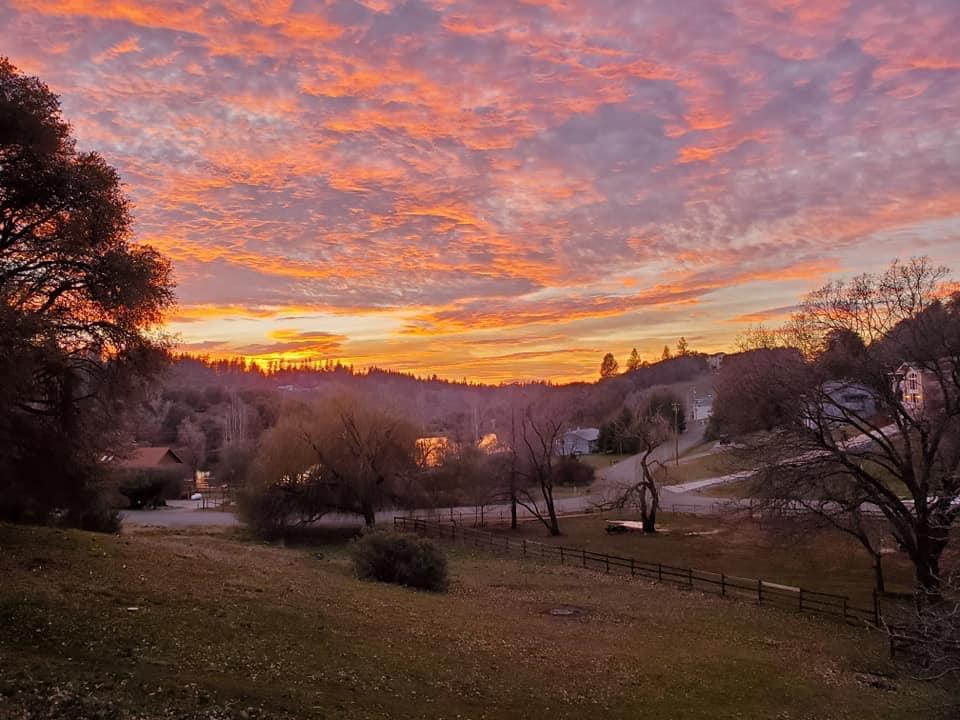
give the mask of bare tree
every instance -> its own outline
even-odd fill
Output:
[[[660,503],[660,496],[657,480],[657,471],[667,473],[667,467],[655,456],[655,452],[671,438],[673,433],[670,423],[655,402],[647,401],[632,417],[631,424],[620,429],[621,433],[638,451],[635,461],[634,479],[610,490],[599,504],[600,508],[610,510],[636,506],[640,511],[644,533],[655,533],[657,515]]]
[[[565,424],[558,408],[552,407],[542,400],[526,404],[516,418],[511,445],[512,460],[510,489],[512,498],[544,524],[551,535],[560,535],[560,530],[554,497],[555,469],[557,449]]]
[[[951,675],[960,676],[960,577],[955,573],[943,580],[935,602],[915,602],[910,611],[891,622],[885,623],[885,628],[890,637],[891,645],[897,664],[919,680],[936,680]]]
[[[872,513],[883,518],[914,566],[916,582],[926,598],[936,597],[941,580],[940,560],[960,508],[960,296],[943,297],[947,269],[933,266],[924,258],[902,264],[895,261],[885,273],[859,276],[848,283],[834,282],[808,296],[785,330],[803,357],[761,382],[746,376],[738,388],[744,405],[767,403],[771,394],[794,399],[781,408],[775,428],[754,437],[748,449],[762,469],[759,478],[766,497],[802,506],[827,518],[846,516],[845,526],[856,527],[855,514]],[[904,387],[907,378],[917,386]]]
[[[206,437],[200,426],[190,418],[185,418],[179,425],[177,431],[177,437],[179,444],[185,448],[188,461],[195,476],[197,471],[202,467],[206,459],[207,444]]]

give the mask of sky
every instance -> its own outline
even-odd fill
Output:
[[[650,361],[684,335],[693,350],[725,351],[749,324],[781,322],[806,293],[832,278],[881,269],[894,258],[924,255],[960,270],[960,4],[955,0],[439,0],[216,1],[0,0],[0,53],[58,93],[81,148],[97,150],[119,170],[134,205],[136,239],[159,248],[173,260],[179,302],[167,325],[184,351],[218,357],[326,359],[472,381],[595,379],[602,355],[611,350],[623,365],[632,347]]]

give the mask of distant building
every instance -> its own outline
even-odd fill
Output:
[[[494,454],[505,451],[510,449],[505,444],[500,441],[496,433],[491,432],[484,435],[477,444],[477,447],[486,454]]]
[[[844,381],[832,381],[823,384],[821,389],[825,397],[822,406],[823,417],[828,421],[841,422],[853,415],[868,419],[877,413],[877,404],[874,392],[869,388],[859,383]]]
[[[706,423],[712,414],[713,410],[713,405],[714,399],[712,395],[693,399],[690,409],[690,420],[695,422]]]
[[[416,448],[419,462],[422,467],[431,468],[440,466],[443,462],[447,454],[457,446],[444,436],[435,436],[433,437],[424,437],[416,439]]]
[[[597,452],[599,448],[599,429],[595,428],[577,428],[563,434],[558,441],[558,448],[559,454],[563,456],[588,454]]]
[[[717,371],[721,368],[727,353],[719,352],[707,356],[706,361],[709,368],[713,371]]]
[[[182,469],[187,477],[193,474],[189,467],[177,454],[172,448],[164,446],[142,446],[134,449],[128,456],[121,458],[110,456],[104,457],[104,461],[112,464],[118,468],[126,470],[160,469],[167,470]]]
[[[943,392],[940,386],[935,372],[918,364],[908,362],[901,365],[894,373],[894,391],[900,399],[905,409],[910,416],[915,418],[931,414],[935,407],[943,403]],[[941,368],[952,361],[940,361]],[[953,369],[948,367],[944,369],[948,373]]]

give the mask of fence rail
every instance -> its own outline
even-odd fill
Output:
[[[782,609],[831,617],[850,623],[866,623],[876,626],[880,625],[880,606],[875,593],[872,608],[859,607],[851,603],[848,596],[822,592],[762,580],[695,569],[558,545],[508,537],[448,523],[399,516],[394,518],[395,528],[427,536],[530,559],[548,561],[632,577],[640,577],[736,599],[747,599]]]
[[[797,518],[811,515],[807,508],[786,506],[772,507],[764,503],[746,503],[730,500],[718,500],[710,503],[664,503],[659,507],[662,511],[674,513],[696,515],[734,515],[743,519],[761,523],[789,518]],[[436,522],[452,522],[461,525],[470,524],[475,528],[509,523],[511,519],[510,507],[496,506],[478,506],[472,509],[454,508],[439,508],[416,512],[416,517]],[[538,515],[523,507],[517,506],[517,517],[518,521],[529,521],[538,519]],[[580,510],[557,512],[561,517],[596,512],[596,508],[586,507]],[[881,512],[865,508],[863,514],[882,518]]]

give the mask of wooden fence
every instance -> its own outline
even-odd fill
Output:
[[[801,507],[772,507],[760,502],[739,503],[735,501],[721,500],[708,503],[663,503],[660,507],[660,511],[696,515],[729,515],[759,523],[774,522],[787,518],[797,518],[809,515],[810,511]],[[427,511],[416,512],[416,516],[430,521],[456,523],[462,526],[468,524],[475,528],[505,524],[511,522],[511,513],[509,507],[499,506],[479,506],[466,510],[459,508],[438,508]],[[518,521],[529,521],[537,519],[537,515],[520,506],[517,510]],[[591,508],[586,508],[582,510],[558,512],[559,516],[579,515],[597,511]],[[865,511],[864,514],[882,517],[877,511]]]
[[[880,625],[879,598],[874,593],[873,608],[863,608],[852,604],[847,596],[821,592],[762,580],[675,566],[547,543],[517,539],[447,523],[407,517],[394,517],[395,529],[415,533],[525,558],[557,563],[634,577],[641,577],[727,597],[754,600],[758,603],[795,611],[831,617],[850,623]]]
[[[416,515],[409,515],[408,519],[415,517],[433,522],[454,523],[463,526],[468,524],[475,528],[511,523],[511,512],[509,507],[496,506],[492,507],[478,506],[467,510],[460,508],[439,508],[423,511],[414,511]],[[665,512],[713,515],[731,511],[731,504],[722,502],[714,502],[707,505],[681,504],[662,504],[659,509]],[[519,505],[516,512],[518,521],[526,522],[538,519],[538,515]],[[574,511],[557,511],[558,517],[578,516],[600,512],[592,507]],[[749,512],[749,508],[745,506],[741,509],[746,516]]]

